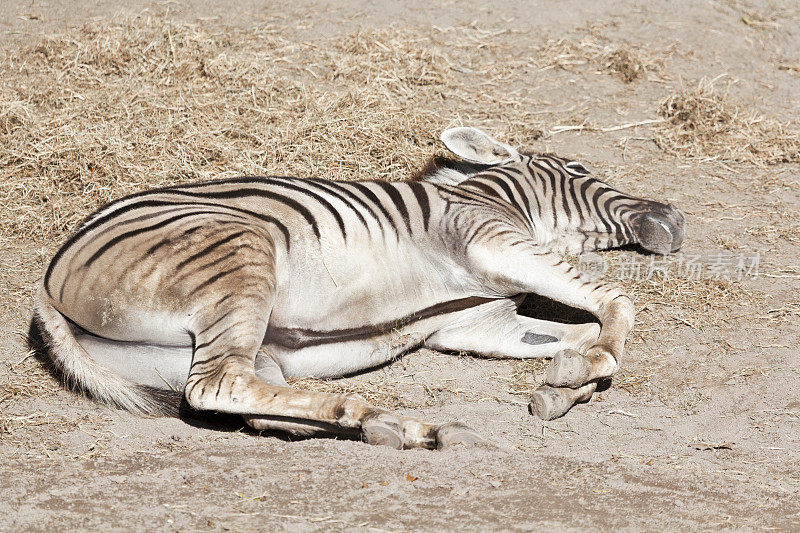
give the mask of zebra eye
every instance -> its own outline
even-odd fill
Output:
[[[573,173],[581,175],[587,175],[591,173],[581,164],[575,161],[572,161],[565,164],[565,167]]]

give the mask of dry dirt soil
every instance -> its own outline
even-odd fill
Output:
[[[0,15],[0,435],[0,530],[349,530],[800,530],[800,220],[800,125],[800,8],[795,1],[699,1],[375,2],[160,2],[2,0]],[[687,213],[687,242],[679,255],[663,264],[667,278],[650,271],[652,258],[628,250],[603,253],[608,277],[620,279],[636,298],[638,317],[620,373],[611,387],[557,421],[543,422],[527,414],[528,395],[542,379],[544,364],[417,350],[375,371],[333,382],[301,381],[297,386],[328,390],[355,390],[381,405],[432,421],[463,420],[498,445],[440,451],[400,451],[334,439],[289,440],[248,431],[238,419],[219,417],[201,423],[176,419],[142,419],[92,403],[60,388],[25,342],[35,286],[48,259],[76,222],[101,203],[147,186],[247,172],[329,177],[403,179],[437,150],[437,133],[457,123],[477,125],[504,140],[576,158],[620,189],[671,202]]]

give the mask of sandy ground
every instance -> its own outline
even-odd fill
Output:
[[[434,530],[800,530],[800,380],[797,351],[800,341],[800,230],[800,170],[797,163],[761,165],[705,157],[685,158],[658,148],[648,127],[612,128],[653,118],[665,97],[702,79],[725,75],[733,98],[769,118],[797,120],[800,82],[800,11],[793,2],[558,2],[426,3],[419,0],[340,7],[336,2],[257,3],[193,2],[174,3],[5,0],[0,8],[0,46],[9,51],[93,20],[112,20],[151,9],[168,10],[172,21],[246,28],[280,19],[284,38],[297,43],[320,42],[364,28],[478,27],[503,34],[515,57],[552,40],[583,35],[590,26],[606,43],[636,45],[661,53],[661,69],[632,84],[584,64],[528,69],[508,89],[531,112],[540,111],[550,133],[562,125],[591,124],[593,128],[545,134],[536,146],[584,161],[620,188],[674,203],[687,213],[687,237],[682,257],[759,254],[759,275],[719,284],[693,284],[693,298],[686,297],[686,280],[634,282],[639,316],[622,371],[612,387],[557,421],[543,422],[528,415],[526,391],[541,379],[543,365],[416,351],[381,369],[351,378],[346,383],[407,414],[437,421],[462,420],[492,440],[499,448],[459,448],[442,452],[390,450],[354,442],[320,439],[295,442],[249,432],[236,420],[222,418],[203,424],[171,419],[142,419],[101,407],[59,389],[27,350],[25,343],[34,285],[57,243],[5,234],[0,259],[0,495],[0,531],[67,530]],[[441,104],[441,129],[461,116],[458,101]],[[508,95],[501,88],[491,87],[498,103]],[[634,252],[613,252],[618,265]],[[508,108],[495,118],[501,132]]]

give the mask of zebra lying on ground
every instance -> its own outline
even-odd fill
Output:
[[[460,160],[436,158],[413,180],[402,182],[365,181],[349,182],[273,177],[244,177],[150,190],[114,201],[87,218],[54,257],[47,270],[37,298],[35,316],[54,363],[70,383],[100,401],[144,415],[173,414],[181,393],[191,408],[239,414],[256,430],[276,429],[306,436],[319,432],[358,433],[365,442],[404,448],[431,448],[481,440],[475,432],[460,423],[433,425],[385,411],[357,397],[290,389],[286,376],[334,377],[374,367],[418,346],[516,358],[553,357],[544,385],[531,397],[531,411],[546,420],[561,416],[576,403],[590,399],[598,381],[614,374],[634,318],[634,305],[621,288],[587,280],[560,256],[633,243],[660,255],[678,250],[683,240],[683,214],[669,205],[628,196],[591,177],[582,164],[554,156],[522,153],[471,127],[445,130],[441,140]],[[564,324],[519,316],[516,307],[529,292],[593,313],[601,324]]]

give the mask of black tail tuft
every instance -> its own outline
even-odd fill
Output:
[[[183,394],[177,391],[167,390],[145,385],[136,385],[135,387],[139,393],[149,398],[158,408],[158,414],[170,417],[180,417]]]

